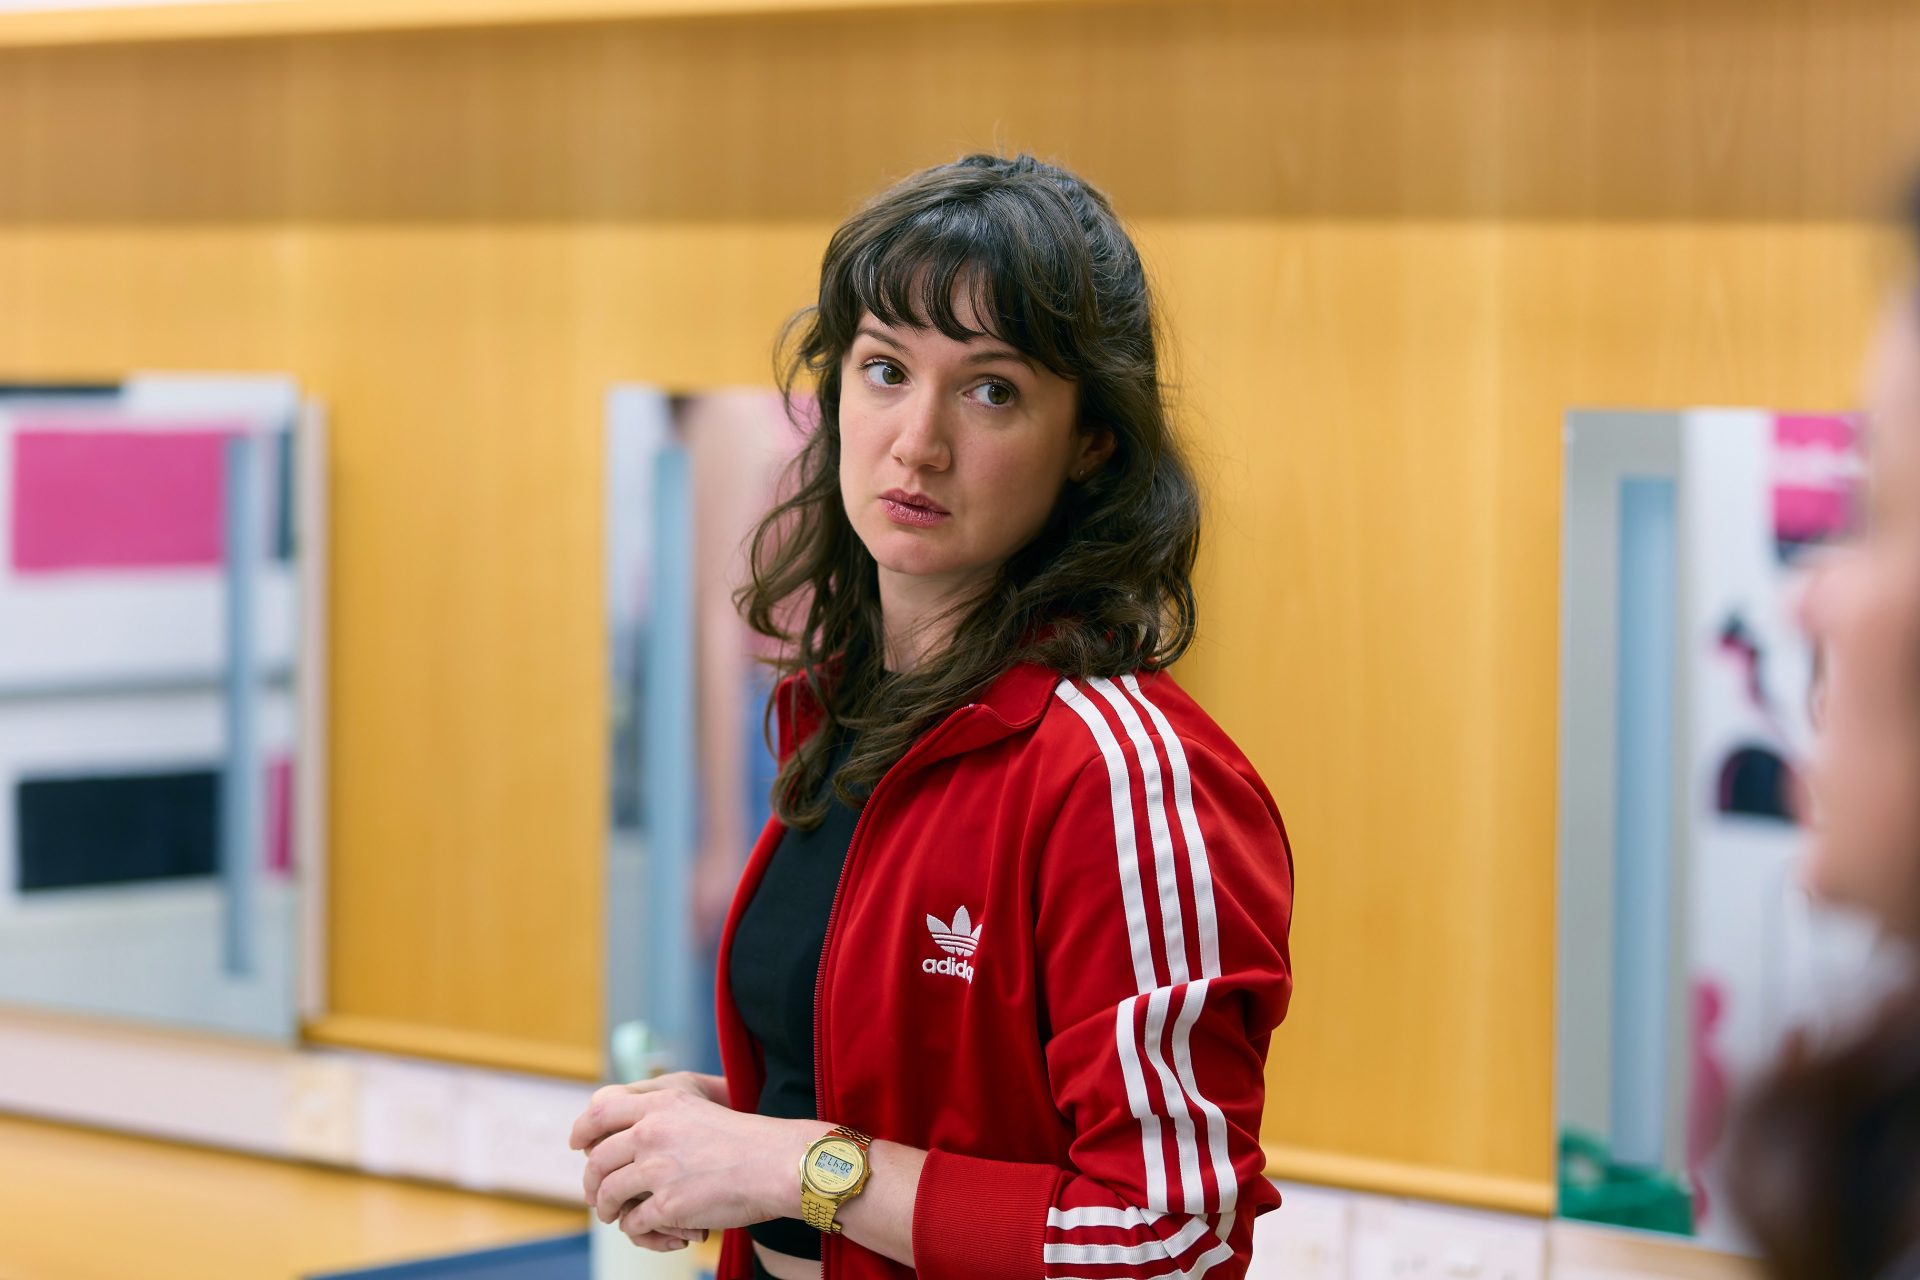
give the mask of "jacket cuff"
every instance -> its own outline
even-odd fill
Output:
[[[922,1280],[1029,1280],[1041,1274],[1047,1215],[1063,1170],[1051,1165],[1001,1161],[934,1150],[927,1153],[917,1186],[913,1218],[914,1266]]]

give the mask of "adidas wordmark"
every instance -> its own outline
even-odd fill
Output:
[[[968,959],[976,950],[983,925],[972,921],[966,907],[961,905],[949,923],[932,914],[926,915],[926,922],[935,943],[947,954],[939,959],[924,959],[921,966],[923,973],[956,975],[971,983],[974,970]]]

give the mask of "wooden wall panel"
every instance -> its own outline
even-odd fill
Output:
[[[1575,404],[1845,404],[1883,249],[1866,221],[1920,128],[1920,13],[1893,1],[1301,0],[1287,3],[1075,4],[0,52],[0,375],[45,377],[166,366],[292,369],[334,406],[336,485],[332,991],[353,1038],[475,1044],[475,1056],[580,1065],[598,1044],[602,701],[598,603],[600,394],[616,378],[694,386],[764,380],[776,324],[807,297],[824,238],[852,203],[893,176],[975,147],[1030,148],[1081,168],[1133,221],[1160,282],[1176,341],[1182,410],[1211,486],[1201,645],[1180,673],[1251,753],[1284,805],[1299,849],[1298,1003],[1272,1054],[1275,1167],[1406,1188],[1435,1170],[1485,1202],[1541,1205],[1549,1179],[1557,495],[1560,415]]]
[[[410,0],[402,6],[380,0],[102,0],[83,8],[53,8],[0,12],[0,46],[33,46],[245,37],[306,36],[327,33],[550,25],[555,23],[713,16],[755,17],[794,12],[893,10],[921,5],[1040,3],[1046,0]]]
[[[1181,312],[1191,398],[1213,476],[1214,517],[1204,590],[1206,641],[1180,675],[1249,751],[1275,790],[1299,850],[1298,1003],[1275,1047],[1268,1129],[1277,1167],[1297,1175],[1410,1186],[1380,1170],[1334,1168],[1330,1152],[1508,1179],[1429,1194],[1543,1208],[1550,1155],[1559,425],[1568,406],[1709,403],[1844,405],[1871,304],[1869,234],[1854,226],[1405,223],[1148,231]]]

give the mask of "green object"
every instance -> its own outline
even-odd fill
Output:
[[[1559,1151],[1558,1191],[1559,1213],[1564,1217],[1611,1225],[1688,1236],[1694,1235],[1692,1195],[1685,1181],[1661,1170],[1617,1164],[1605,1143],[1591,1135],[1571,1130],[1562,1133]]]
[[[636,1020],[618,1024],[612,1030],[609,1047],[609,1064],[616,1082],[627,1083],[660,1075],[674,1068],[665,1046],[659,1043],[644,1022]]]
[[[643,1078],[646,1061],[649,1055],[649,1036],[645,1023],[638,1021],[629,1021],[614,1026],[610,1039],[610,1063],[616,1081],[627,1082]]]

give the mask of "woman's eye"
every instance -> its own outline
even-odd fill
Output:
[[[900,386],[904,381],[904,371],[891,361],[875,359],[862,366],[866,379],[870,385],[885,387]]]
[[[1009,384],[996,381],[989,381],[975,388],[974,394],[978,402],[992,408],[1003,408],[1011,404],[1016,397],[1015,389]]]

